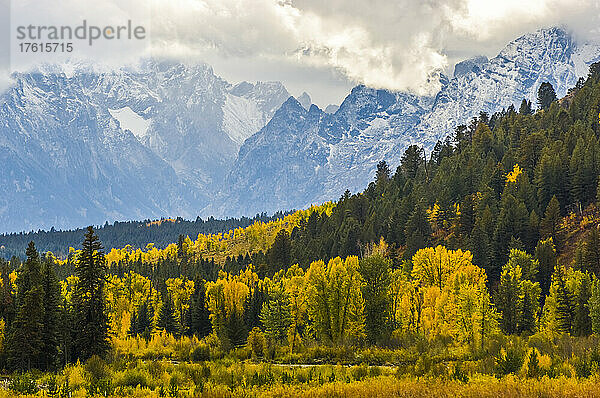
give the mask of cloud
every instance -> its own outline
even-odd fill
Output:
[[[161,17],[154,21],[155,52],[175,56],[195,54],[235,59],[260,59],[276,63],[298,64],[309,67],[334,70],[346,77],[350,82],[395,90],[408,90],[420,93],[436,91],[436,73],[448,69],[453,61],[448,54],[472,54],[499,50],[501,46],[520,34],[540,27],[558,24],[566,24],[578,28],[584,36],[590,28],[597,25],[598,4],[594,1],[532,0],[525,3],[520,0],[486,1],[480,0],[412,0],[400,1],[378,0],[365,1],[359,0],[254,0],[250,1],[234,0],[156,0],[154,5]]]
[[[437,90],[437,73],[451,69],[453,63],[464,57],[479,54],[493,56],[509,41],[521,34],[545,26],[564,24],[575,29],[580,36],[587,38],[598,24],[599,7],[596,0],[530,0],[526,2],[518,0],[281,0],[104,0],[96,13],[108,18],[125,3],[132,8],[151,8],[152,55],[194,62],[201,60],[213,64],[217,73],[224,71],[227,79],[281,79],[294,90],[303,91],[302,84],[323,106],[339,97],[353,84],[362,83],[375,87],[431,94]],[[80,0],[55,0],[50,3],[54,10],[65,11],[58,3],[70,4],[71,15],[81,15],[85,10]]]

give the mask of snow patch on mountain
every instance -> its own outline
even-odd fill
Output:
[[[133,111],[130,107],[125,107],[118,109],[108,109],[108,110],[112,117],[118,120],[121,128],[124,130],[128,130],[132,132],[139,140],[143,140],[147,136],[147,132],[149,127],[152,122],[151,120],[147,120],[142,116]]]

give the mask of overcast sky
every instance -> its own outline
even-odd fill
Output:
[[[307,91],[318,106],[341,102],[353,86],[360,83],[375,87],[396,90],[409,90],[419,93],[434,92],[437,88],[430,78],[438,71],[451,72],[454,62],[479,54],[494,56],[506,43],[524,33],[543,27],[561,24],[573,29],[579,37],[586,39],[596,35],[600,11],[599,1],[585,0],[403,0],[96,0],[92,2],[77,0],[52,0],[47,10],[36,0],[31,7],[32,15],[56,12],[76,18],[93,4],[97,15],[113,15],[126,3],[151,8],[152,55],[167,56],[190,62],[204,61],[212,65],[216,73],[230,81],[281,80],[294,96]]]

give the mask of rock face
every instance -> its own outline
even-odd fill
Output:
[[[296,208],[338,198],[345,190],[360,191],[373,179],[376,163],[385,159],[394,169],[407,146],[416,143],[430,150],[435,143],[481,111],[491,113],[513,105],[518,106],[524,97],[535,102],[537,89],[544,80],[552,84],[560,97],[586,72],[589,64],[600,59],[600,47],[594,43],[579,44],[561,28],[550,28],[527,34],[508,44],[495,58],[476,57],[457,64],[452,79],[440,76],[442,87],[438,95],[427,97],[356,86],[339,107],[330,105],[324,112],[313,104],[306,93],[294,100],[280,83],[240,83],[233,86],[215,75],[209,65],[188,66],[170,62],[146,61],[138,67],[108,74],[98,73],[88,67],[51,69],[15,76],[15,84],[0,97],[0,232],[102,223],[106,220],[142,219],[166,216],[238,216]]]
[[[549,28],[525,35],[511,42],[495,58],[477,57],[457,64],[452,79],[441,77],[442,88],[436,96],[431,98],[371,89],[361,86],[356,87],[332,115],[315,108],[305,112],[295,101],[287,101],[265,127],[245,142],[227,179],[227,193],[219,200],[220,206],[210,210],[218,215],[252,214],[258,211],[270,212],[283,208],[303,208],[313,203],[336,199],[347,189],[354,191],[362,190],[373,179],[376,165],[381,160],[386,160],[393,169],[397,166],[404,151],[409,145],[416,143],[430,150],[438,140],[453,132],[456,126],[466,122],[481,111],[492,113],[515,104],[517,108],[524,97],[535,103],[538,86],[546,80],[553,85],[559,97],[565,95],[568,88],[574,86],[578,78],[587,75],[588,65],[600,59],[600,46],[594,43],[579,44],[562,28]]]
[[[212,192],[220,187],[244,140],[263,127],[289,95],[281,83],[243,83],[233,86],[214,75],[212,69],[205,65],[190,67],[175,63],[147,62],[137,69],[108,74],[96,73],[84,67],[70,73],[61,70],[43,71],[15,76],[15,83],[0,99],[0,231],[72,226],[102,223],[106,220],[148,218],[175,215],[195,218],[208,203]]]

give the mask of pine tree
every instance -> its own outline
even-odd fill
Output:
[[[62,353],[62,364],[65,365],[74,360],[74,326],[73,328],[74,320],[74,316],[72,306],[67,302],[66,298],[63,298],[60,308],[60,328],[59,332],[60,344],[60,350]]]
[[[575,312],[573,322],[573,334],[577,336],[587,336],[591,334],[592,328],[589,307],[589,301],[591,297],[591,279],[588,274],[584,274],[581,278],[579,285],[576,291],[575,304]]]
[[[267,255],[270,267],[269,276],[281,269],[287,269],[291,264],[291,246],[289,234],[286,229],[281,229],[276,236],[272,246],[268,249]]]
[[[288,295],[280,288],[276,287],[269,294],[269,299],[263,306],[260,316],[260,320],[264,327],[266,336],[279,343],[283,343],[287,337],[289,329],[292,323],[292,317],[290,307],[290,303]]]
[[[558,330],[563,333],[570,333],[572,329],[574,317],[574,307],[575,301],[572,293],[567,286],[566,273],[564,267],[560,266],[557,266],[553,276],[556,282],[557,294],[556,302],[557,302],[556,314]]]
[[[519,333],[534,333],[537,325],[538,314],[540,310],[540,299],[541,289],[538,282],[533,282],[529,280],[525,280],[521,282],[522,305],[522,314],[518,328]]]
[[[159,316],[157,322],[157,328],[171,334],[175,335],[179,335],[179,328],[178,321],[176,317],[175,312],[173,307],[172,298],[167,294],[164,299],[163,303],[160,309]]]
[[[141,336],[146,339],[148,339],[151,337],[152,327],[152,315],[147,301],[144,301],[138,308],[135,316],[136,320],[135,330],[136,334]]]
[[[43,356],[43,369],[56,369],[60,361],[59,344],[60,346],[60,316],[61,294],[59,283],[54,271],[54,262],[52,258],[46,257],[42,269],[43,277],[44,299],[43,346],[44,355]]]
[[[44,352],[43,330],[44,324],[44,299],[43,280],[40,257],[33,242],[30,242],[26,251],[27,259],[19,271],[16,282],[17,286],[17,315],[11,326],[9,340],[7,345],[9,356],[8,361],[11,368],[19,370],[28,370],[34,368],[41,369]]]
[[[542,240],[537,244],[535,252],[535,257],[538,262],[538,281],[540,282],[540,286],[542,290],[542,297],[548,294],[551,282],[551,278],[557,262],[556,253],[552,237],[545,240]]]
[[[523,307],[523,299],[521,289],[521,270],[520,266],[512,266],[508,264],[503,267],[496,297],[496,306],[501,315],[501,327],[504,332],[508,334],[512,334],[518,331],[518,326],[521,320]]]
[[[408,220],[405,233],[406,239],[406,244],[405,259],[410,260],[417,251],[427,246],[429,242],[431,233],[431,227],[426,213],[421,204],[417,204],[414,209],[413,213]]]
[[[423,162],[422,151],[417,145],[410,145],[406,150],[403,155],[401,159],[401,167],[406,177],[413,179],[416,177],[418,169]]]
[[[189,327],[190,333],[195,335],[200,338],[209,335],[211,331],[210,313],[207,307],[206,300],[205,280],[196,280],[195,286],[196,290],[190,306],[190,323]]]
[[[550,201],[546,209],[544,217],[540,224],[540,235],[545,239],[552,236],[554,242],[558,242],[557,241],[559,226],[561,219],[560,204],[555,194]]]
[[[389,295],[390,277],[389,271],[391,267],[391,262],[380,254],[374,254],[359,261],[359,270],[364,282],[362,286],[362,294],[365,301],[365,326],[368,340],[372,343],[377,343],[381,341],[386,337],[389,326],[389,309],[391,304]]]
[[[73,296],[73,302],[75,321],[75,328],[74,335],[75,357],[85,361],[95,354],[102,357],[107,353],[110,347],[109,342],[109,321],[106,307],[104,287],[106,279],[106,264],[102,244],[90,225],[85,235],[82,247],[75,265],[75,273],[78,279]]]
[[[543,82],[540,86],[538,90],[538,97],[537,101],[540,108],[544,110],[549,109],[551,103],[557,100],[556,94],[552,85],[547,82]]]
[[[597,228],[592,228],[588,234],[585,240],[583,247],[583,264],[581,264],[581,268],[588,271],[593,272],[596,276],[600,276],[600,233]]]
[[[528,99],[523,99],[519,109],[519,113],[522,115],[528,115],[532,114],[532,112],[531,101],[526,100]]]

